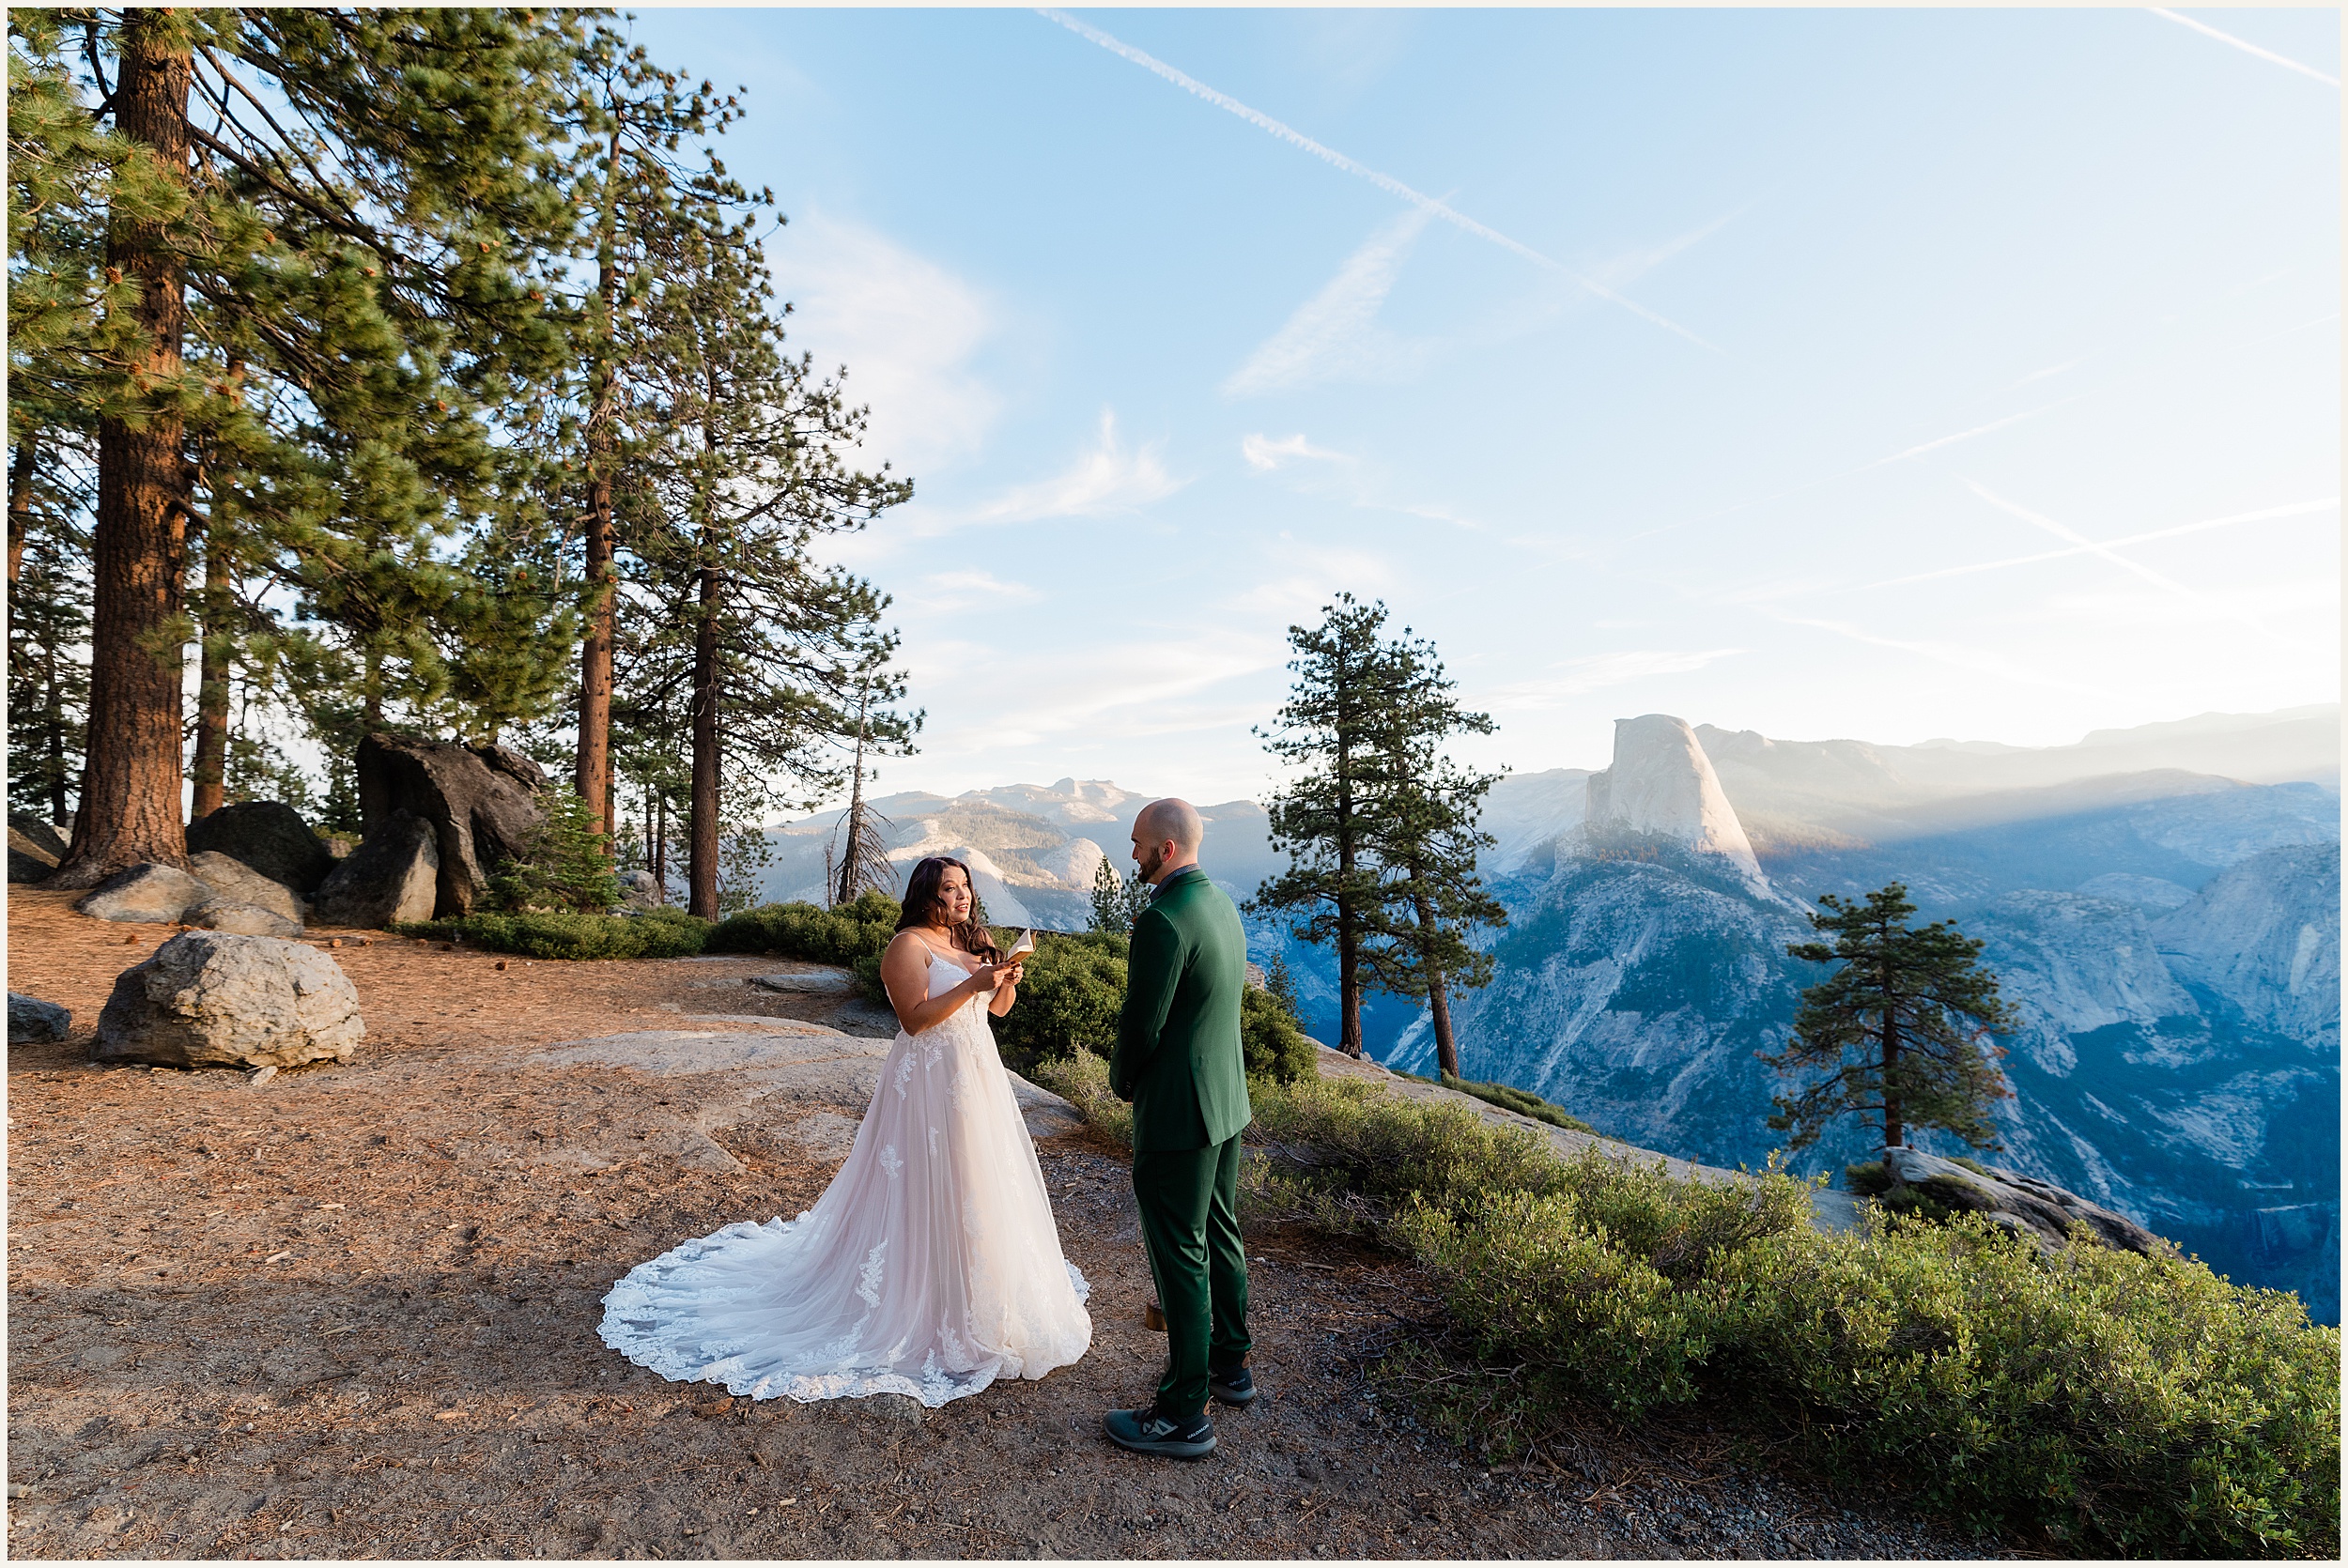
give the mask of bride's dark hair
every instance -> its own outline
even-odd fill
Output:
[[[897,928],[899,931],[935,925],[935,916],[942,914],[940,899],[944,873],[948,868],[960,869],[972,891],[972,918],[962,924],[948,927],[954,946],[996,962],[1001,954],[985,924],[969,868],[960,860],[944,856],[930,856],[918,863],[910,874]]]

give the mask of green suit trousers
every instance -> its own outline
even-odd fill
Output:
[[[1234,1136],[1202,1148],[1136,1152],[1132,1163],[1143,1238],[1167,1327],[1170,1358],[1156,1398],[1161,1413],[1181,1421],[1204,1411],[1210,1373],[1240,1366],[1252,1347],[1245,1324],[1249,1279],[1235,1209],[1242,1138]]]

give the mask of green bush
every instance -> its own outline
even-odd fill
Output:
[[[550,960],[654,959],[689,956],[703,952],[710,924],[674,909],[657,909],[632,915],[536,911],[483,913],[428,922],[397,924],[391,928],[395,933],[430,940],[467,942],[492,950]]]
[[[1464,1093],[1491,1104],[1564,1130],[1596,1135],[1596,1130],[1552,1102],[1524,1090],[1498,1083],[1471,1082],[1445,1074],[1433,1079],[1391,1068],[1400,1077]]]
[[[1283,1084],[1319,1076],[1318,1047],[1305,1033],[1287,1003],[1272,991],[1250,988],[1243,995],[1242,1034],[1246,1071],[1250,1079],[1266,1079]]]
[[[496,909],[514,913],[565,912],[601,915],[622,900],[623,891],[615,874],[608,836],[598,830],[584,801],[568,783],[556,783],[546,792],[544,816],[528,833],[517,856],[496,867],[487,882],[488,903]]]
[[[1034,1083],[1068,1099],[1093,1130],[1111,1142],[1129,1149],[1132,1143],[1132,1108],[1116,1098],[1109,1086],[1106,1060],[1088,1051],[1038,1060],[1028,1073]]]
[[[805,902],[764,905],[732,915],[710,931],[706,950],[713,953],[770,953],[805,961],[849,966],[861,957],[877,958],[893,938],[900,915],[899,903],[878,891],[868,889],[853,902],[828,910]]]
[[[1415,1391],[1436,1428],[1498,1456],[1520,1453],[1594,1403],[1624,1419],[1699,1400],[1805,1453],[1840,1483],[1904,1495],[1974,1526],[2042,1530],[2078,1551],[2190,1556],[2337,1556],[2340,1531],[2340,1338],[2288,1295],[2232,1285],[2197,1262],[2106,1250],[2082,1234],[2055,1254],[1968,1215],[1941,1224],[1881,1214],[1860,1235],[1822,1235],[1809,1222],[1809,1189],[1774,1169],[1738,1183],[1693,1184],[1590,1150],[1568,1161],[1525,1128],[1494,1128],[1460,1105],[1418,1105],[1358,1081],[1258,1086],[1244,1200],[1251,1219],[1298,1222],[1367,1237],[1415,1256],[1439,1281],[1454,1332],[1451,1345],[1405,1346],[1386,1376]],[[1097,1065],[1075,1058],[1050,1081],[1109,1137],[1131,1126]]]
[[[1007,1059],[1027,1063],[1089,1053],[1104,1058],[1113,1051],[1127,979],[1127,944],[1124,938],[1102,931],[1074,936],[1039,936],[1035,952],[1025,961],[1017,1002],[1008,1014],[992,1020],[998,1047]],[[999,932],[997,942],[1015,940],[1015,932]]]

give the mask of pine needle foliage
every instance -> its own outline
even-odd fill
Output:
[[[608,839],[575,790],[558,782],[539,797],[544,818],[526,842],[522,854],[498,868],[489,877],[488,899],[499,910],[604,914],[624,899]]]
[[[1977,1148],[1996,1149],[1994,1102],[2012,1094],[1996,1064],[2004,1052],[1989,1037],[2017,1029],[2020,1016],[1999,997],[1997,977],[1975,962],[1984,946],[1944,921],[1912,929],[1906,923],[1916,908],[1896,882],[1853,903],[1826,894],[1810,918],[1815,929],[1833,941],[1788,945],[1788,955],[1809,962],[1842,964],[1831,976],[1804,992],[1791,1038],[1784,1052],[1760,1057],[1784,1074],[1824,1073],[1798,1091],[1776,1097],[1770,1128],[1792,1132],[1796,1150],[1813,1145],[1831,1123],[1847,1115],[1872,1115],[1879,1121],[1885,1148],[1900,1145],[1910,1127],[1930,1127],[1953,1132]]]

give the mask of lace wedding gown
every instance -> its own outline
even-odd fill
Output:
[[[633,1361],[675,1381],[709,1380],[753,1400],[782,1395],[804,1401],[901,1392],[933,1407],[981,1391],[999,1377],[1038,1378],[1082,1357],[1090,1341],[1087,1281],[1063,1258],[1038,1161],[985,1019],[982,994],[919,1036],[898,1033],[849,1157],[813,1208],[790,1221],[739,1222],[634,1268],[605,1299],[602,1340]],[[962,982],[967,972],[931,954],[928,993],[934,998]]]

